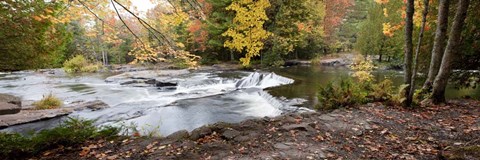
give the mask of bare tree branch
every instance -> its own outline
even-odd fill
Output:
[[[142,45],[145,50],[146,48],[146,47],[142,40],[130,29],[123,19],[118,11],[114,2],[114,0],[110,0],[112,5],[113,5],[113,7],[116,12],[116,13],[120,20],[129,31]],[[137,40],[136,42],[138,43]]]
[[[177,48],[176,47],[175,45],[172,45],[171,41],[162,33],[153,27],[148,23],[144,20],[135,14],[126,7],[117,1],[115,0],[111,0],[111,1],[116,3],[120,6],[126,11],[136,18],[148,31],[152,33],[154,32],[160,35],[162,39],[158,38],[155,34],[153,34],[156,39],[161,43],[162,43],[163,45],[164,41],[168,43],[166,44],[173,48]],[[163,42],[162,40],[163,38]]]

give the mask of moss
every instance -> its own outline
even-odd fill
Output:
[[[41,100],[34,103],[33,104],[37,110],[51,109],[55,109],[61,107],[63,103],[60,99],[56,97],[52,94],[51,93],[46,96],[44,96]]]

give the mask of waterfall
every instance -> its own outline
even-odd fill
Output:
[[[255,72],[244,78],[243,78],[236,83],[236,88],[249,88],[253,87],[262,88],[266,88],[283,85],[290,84],[294,82],[294,80],[284,77],[278,75],[272,72],[273,73],[263,73]]]

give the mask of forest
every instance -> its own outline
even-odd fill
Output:
[[[84,158],[109,159],[236,159],[242,158],[281,159],[471,159],[480,158],[480,86],[480,1],[475,0],[33,0],[2,0],[0,6],[0,155],[7,158],[74,159]],[[326,150],[319,146],[326,146],[334,149]],[[26,134],[28,129],[34,134]]]

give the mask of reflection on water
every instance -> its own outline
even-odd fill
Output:
[[[351,72],[347,68],[343,67],[308,66],[294,66],[285,68],[271,69],[276,73],[282,76],[294,79],[295,83],[268,89],[268,92],[273,95],[279,97],[283,96],[287,98],[304,98],[308,100],[308,103],[303,104],[307,107],[311,107],[317,104],[318,102],[317,92],[319,87],[328,84],[329,82],[348,77]],[[480,87],[473,89],[455,89],[453,86],[449,85],[446,90],[446,98],[460,98],[466,96],[470,96],[474,98],[480,98]],[[392,80],[395,86],[400,86],[403,82],[403,74],[397,71],[375,71],[374,74],[376,81],[381,81],[386,78],[388,78]],[[419,80],[416,84],[421,85],[423,80]]]

